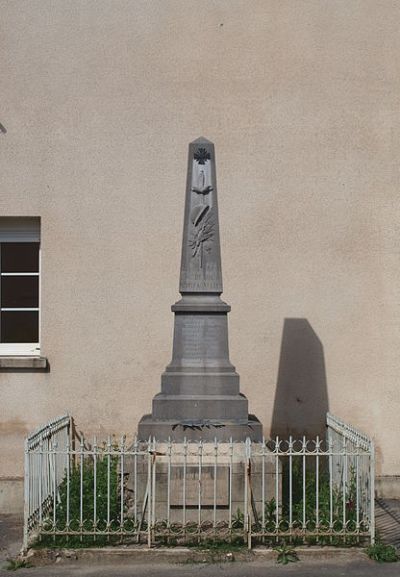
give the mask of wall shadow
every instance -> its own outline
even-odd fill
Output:
[[[325,423],[329,405],[323,345],[307,319],[297,318],[289,318],[284,320],[277,382],[271,428],[272,438],[277,435],[286,439],[290,434],[297,438],[305,435],[309,438],[314,438],[318,435],[325,439]]]

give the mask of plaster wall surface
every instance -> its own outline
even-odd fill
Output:
[[[40,216],[42,245],[41,324],[42,354],[49,358],[50,372],[0,371],[0,478],[23,476],[23,435],[65,411],[73,415],[78,428],[89,434],[134,433],[140,417],[151,410],[151,398],[160,390],[160,375],[171,358],[173,317],[169,307],[177,299],[188,143],[202,134],[216,144],[224,298],[230,305],[230,357],[241,376],[241,389],[269,434],[272,425],[285,430],[277,415],[303,416],[315,402],[374,437],[376,442],[378,475],[400,475],[398,452],[400,425],[399,173],[400,139],[399,2],[384,0],[291,1],[273,0],[128,0],[0,2],[1,71],[2,81],[0,152],[0,215],[5,216]],[[319,340],[319,359],[302,367],[301,360],[283,354],[285,320],[302,319]],[[286,373],[282,363],[291,363],[290,374],[301,374],[301,387],[278,376]],[[290,408],[282,410],[282,390]],[[322,379],[314,379],[316,364]],[[308,374],[314,388],[306,388]]]

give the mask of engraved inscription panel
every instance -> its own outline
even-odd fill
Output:
[[[203,289],[218,292],[221,288],[221,283],[220,272],[218,269],[216,262],[206,262],[202,269],[198,269],[197,265],[194,264],[187,269],[182,269],[182,276],[186,279],[182,285],[181,289],[187,291],[194,291]]]
[[[180,318],[181,324],[180,330],[181,336],[181,353],[183,358],[198,359],[211,359],[223,357],[227,354],[224,335],[226,334],[222,325],[226,320],[221,317],[213,317],[209,315],[193,316]]]
[[[214,505],[214,490],[216,484],[216,505],[221,507],[225,507],[229,505],[229,470],[228,466],[218,466],[217,473],[216,483],[215,485],[214,478],[215,471],[213,466],[203,466],[201,470],[201,485],[199,482],[199,470],[198,466],[188,465],[186,468],[186,476],[185,499],[186,507],[194,507],[198,506],[199,498],[199,490],[201,487],[201,498],[202,506],[211,507]],[[171,465],[171,489],[170,498],[171,506],[176,507],[183,507],[183,501],[184,470],[182,465]]]

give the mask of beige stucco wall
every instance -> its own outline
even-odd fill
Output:
[[[230,321],[231,358],[241,375],[242,390],[269,433],[273,415],[284,318],[306,319],[323,345],[329,410],[372,435],[377,442],[379,475],[400,475],[398,440],[400,431],[399,166],[400,147],[399,2],[384,0],[255,0],[1,1],[1,122],[8,132],[0,135],[0,215],[42,216],[42,351],[51,365],[50,373],[4,372],[0,374],[0,477],[22,476],[22,438],[30,430],[57,415],[70,411],[82,431],[133,433],[142,414],[150,411],[152,396],[159,391],[161,373],[170,359],[173,323],[170,306],[177,298],[187,147],[188,142],[202,134],[216,144],[225,300],[233,306]]]

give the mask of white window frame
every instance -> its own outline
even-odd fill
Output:
[[[15,273],[2,273],[0,261],[0,276],[38,276],[39,280],[39,291],[38,308],[2,308],[0,303],[0,313],[3,311],[38,311],[38,335],[39,341],[36,343],[0,343],[0,356],[40,356],[41,322],[41,256],[40,233],[40,218],[36,217],[0,217],[0,244],[11,242],[39,243],[39,269],[37,273],[25,273],[21,272]]]

